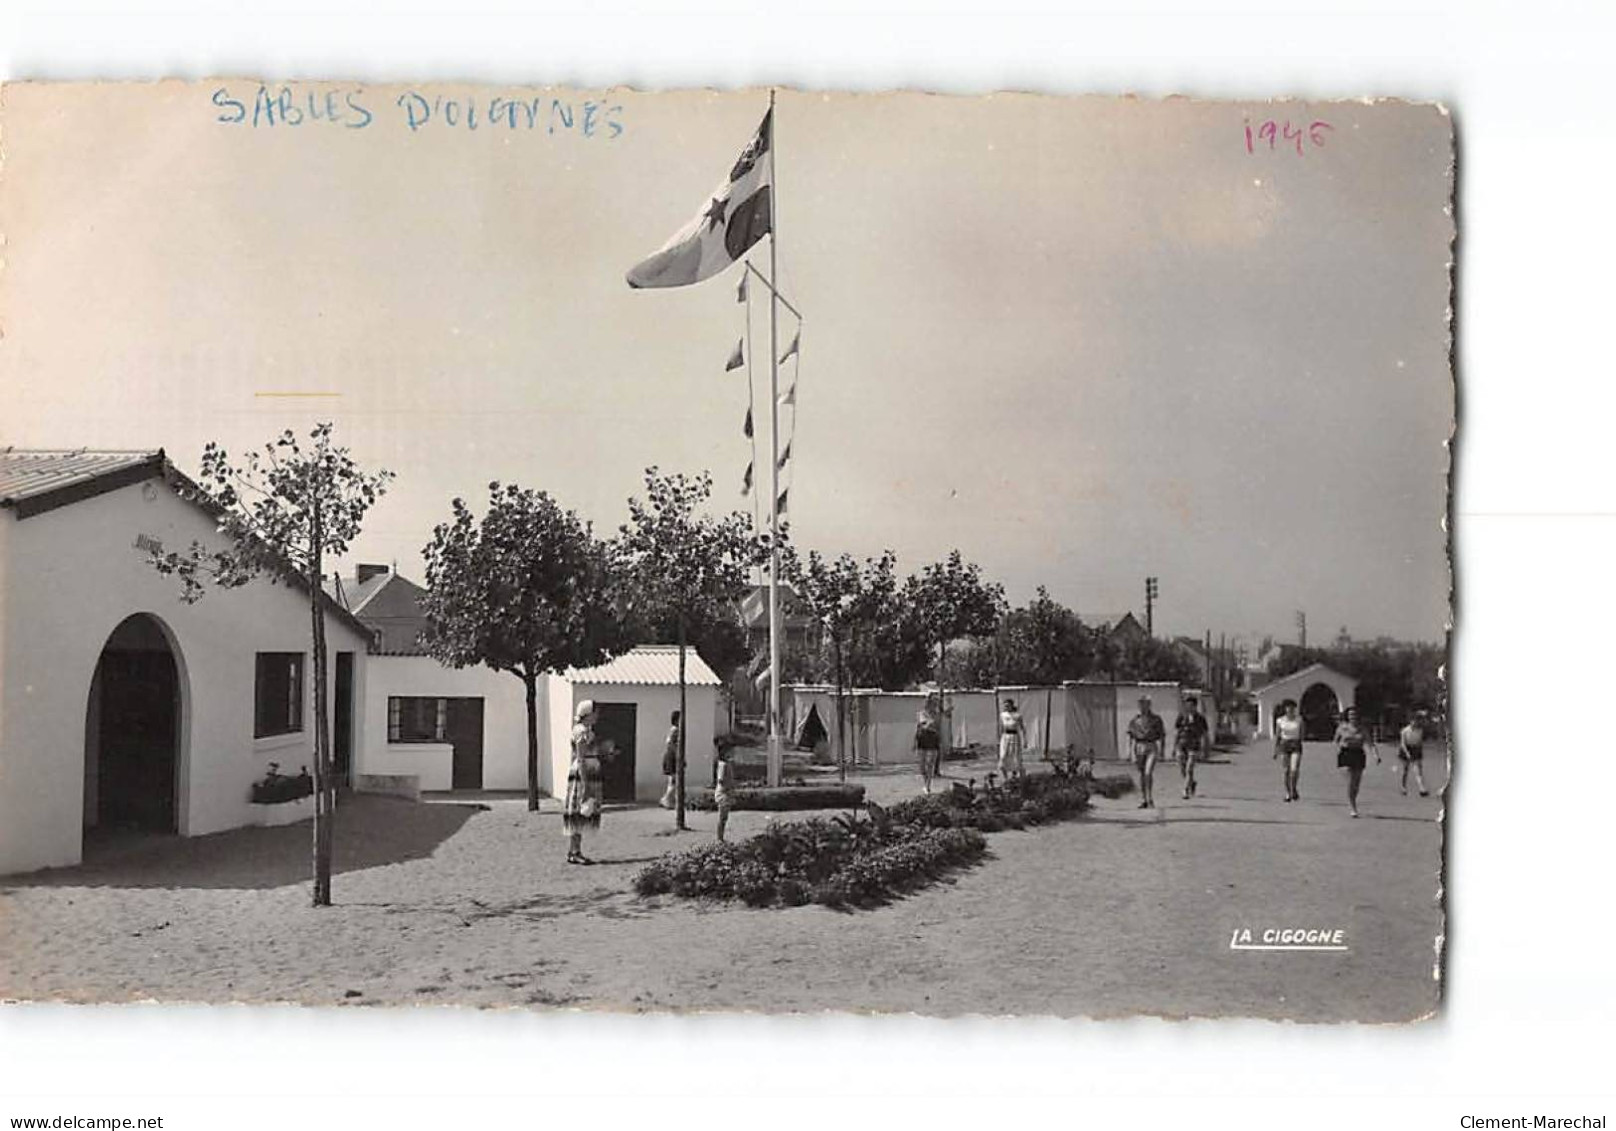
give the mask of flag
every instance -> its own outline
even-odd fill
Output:
[[[779,363],[783,364],[791,357],[799,352],[800,344],[800,329],[799,329],[786,349],[779,359]]]
[[[788,502],[789,488],[781,493],[776,502],[776,506],[775,513],[778,515],[786,513]]]
[[[632,288],[657,288],[694,284],[719,273],[737,261],[772,228],[771,190],[772,178],[772,108],[728,175],[695,218],[674,234],[661,249],[629,270],[626,281]]]
[[[741,493],[743,497],[748,496],[752,490],[753,482],[753,464],[749,462],[745,470],[743,478],[743,485]]]
[[[781,406],[796,406],[796,384],[794,381],[786,393],[781,396],[779,402]]]
[[[746,414],[744,426],[744,436],[750,440],[753,436],[753,416],[751,408],[749,407]]]
[[[728,372],[740,368],[744,363],[743,340],[738,340],[730,356],[725,365],[725,371]]]
[[[748,296],[748,290],[749,272],[743,271],[737,291],[737,303],[742,304],[746,303]]]
[[[789,441],[778,458],[777,465],[777,469],[783,469],[790,458],[791,454],[791,444]]]

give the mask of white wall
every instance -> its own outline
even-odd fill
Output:
[[[550,769],[558,797],[564,790],[570,755],[571,718],[576,703],[588,698],[598,703],[632,703],[636,705],[635,788],[637,801],[657,801],[665,787],[660,766],[671,712],[679,708],[678,686],[626,684],[571,683],[562,677],[551,677],[549,695],[552,703]],[[686,686],[686,779],[689,790],[710,785],[719,689],[715,686]]]
[[[210,590],[195,606],[182,604],[177,580],[156,574],[133,543],[143,533],[171,548],[218,541],[211,519],[155,479],[22,519],[0,510],[0,851],[0,874],[74,863],[81,858],[84,800],[84,743],[90,685],[102,648],[115,627],[130,614],[147,613],[162,623],[176,652],[181,702],[176,816],[181,834],[198,835],[254,823],[249,788],[273,760],[287,773],[312,762],[312,666],[306,663],[304,732],[260,741],[253,738],[255,652],[311,652],[308,600],[300,591],[259,581],[235,590]],[[367,657],[363,638],[334,616],[327,617],[331,688],[338,651],[355,652],[355,752],[363,748],[366,728],[358,705],[364,696]]]
[[[479,698],[483,700],[483,788],[493,790],[526,790],[526,710],[524,685],[516,677],[484,667],[456,669],[446,667],[430,657],[371,655],[364,707],[368,739],[356,771],[368,774],[412,774],[418,776],[423,790],[450,790],[452,783],[452,747],[447,744],[388,743],[388,699],[393,696],[418,697]],[[550,791],[546,770],[548,681],[541,679],[538,685],[538,719],[541,791]]]

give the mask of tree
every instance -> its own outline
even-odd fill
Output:
[[[1144,637],[1127,641],[1120,650],[1116,665],[1116,676],[1123,681],[1193,683],[1198,679],[1198,671],[1193,661],[1179,649],[1170,643],[1156,638]]]
[[[1033,600],[1023,607],[1007,613],[993,642],[994,664],[1004,682],[1048,686],[1082,678],[1089,671],[1092,648],[1088,632],[1073,611],[1051,598],[1047,590],[1040,585]]]
[[[826,559],[816,551],[810,551],[805,562],[793,554],[783,556],[784,574],[792,583],[802,606],[822,627],[831,656],[832,675],[836,691],[837,735],[837,759],[839,779],[846,780],[845,754],[847,734],[844,699],[847,686],[846,654],[848,639],[862,610],[863,576],[859,565],[851,555],[845,553],[835,560]]]
[[[646,499],[629,498],[630,521],[619,529],[618,552],[620,564],[634,594],[633,613],[636,623],[658,633],[671,632],[677,642],[680,718],[676,787],[676,828],[686,829],[686,646],[717,622],[734,619],[736,605],[746,590],[748,569],[766,559],[768,542],[754,535],[750,517],[738,512],[722,517],[698,513],[711,497],[712,481],[707,471],[693,478],[676,472],[663,476],[655,466],[645,472]]]
[[[964,637],[993,636],[1001,622],[1005,605],[1002,586],[984,582],[977,564],[964,562],[959,551],[954,549],[944,561],[924,567],[920,575],[911,577],[904,586],[904,598],[914,611],[916,628],[928,646],[936,649],[935,677],[941,690],[945,672],[946,648],[951,641]]]
[[[527,718],[527,804],[530,812],[539,809],[537,682],[544,674],[600,664],[628,645],[611,571],[608,547],[594,537],[588,524],[541,491],[493,482],[489,486],[489,507],[479,522],[461,498],[452,500],[452,521],[438,525],[425,549],[427,590],[421,604],[428,621],[421,643],[440,662],[457,669],[482,664],[520,679],[525,689]]]
[[[206,576],[222,588],[239,587],[258,577],[302,587],[309,596],[314,677],[314,751],[313,906],[330,906],[335,785],[331,756],[323,582],[324,556],[342,556],[360,531],[364,515],[383,494],[394,473],[385,470],[366,472],[332,439],[332,424],[320,423],[309,433],[307,449],[290,429],[234,464],[225,449],[212,442],[205,446],[198,483],[182,485],[179,494],[211,511],[228,545],[222,550],[194,541],[186,551],[152,551],[149,561],[159,572],[181,580],[183,601],[193,604],[203,596]]]

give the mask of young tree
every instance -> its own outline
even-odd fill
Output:
[[[1002,620],[1005,605],[1002,586],[982,581],[978,565],[964,562],[959,551],[955,550],[942,562],[926,566],[920,575],[911,577],[904,586],[904,597],[915,613],[917,625],[929,647],[936,649],[937,662],[934,670],[941,692],[945,672],[947,644],[959,638],[992,636]]]
[[[676,781],[676,828],[686,829],[686,648],[718,621],[733,620],[747,585],[747,571],[767,557],[767,542],[754,535],[750,516],[737,512],[720,518],[700,512],[712,495],[711,475],[705,472],[693,478],[677,473],[662,476],[655,466],[645,472],[646,499],[629,498],[630,521],[621,527],[617,547],[624,576],[633,589],[635,622],[660,634],[671,632],[677,644],[680,713],[679,744]]]
[[[224,449],[210,442],[204,450],[198,483],[181,486],[179,493],[211,510],[228,545],[220,550],[195,540],[186,551],[152,551],[149,561],[161,573],[180,578],[183,600],[192,604],[204,595],[204,576],[225,589],[242,586],[257,577],[301,587],[309,594],[314,678],[314,754],[313,905],[330,906],[335,783],[332,764],[327,685],[327,654],[322,582],[325,555],[341,556],[359,532],[365,512],[381,497],[394,474],[385,470],[366,472],[332,438],[332,424],[322,422],[309,433],[307,448],[290,429],[235,464]]]
[[[1088,635],[1074,612],[1052,598],[1044,587],[1039,587],[1033,601],[1007,614],[994,640],[995,660],[1002,679],[1008,682],[1038,685],[1055,685],[1067,680],[1080,679],[1088,671],[1090,654]]]
[[[543,674],[599,664],[626,648],[627,637],[610,567],[609,547],[594,537],[589,525],[541,491],[491,482],[488,509],[479,522],[461,499],[452,500],[453,519],[435,528],[432,542],[425,548],[427,591],[421,605],[429,623],[421,641],[430,655],[455,669],[482,664],[521,680],[527,697],[527,800],[529,812],[538,810],[539,777],[536,685]]]
[[[822,626],[831,655],[831,668],[836,691],[837,727],[837,758],[839,779],[845,780],[846,771],[845,754],[847,732],[844,701],[847,685],[846,653],[848,640],[859,615],[863,598],[863,575],[856,559],[845,553],[835,560],[824,558],[816,551],[810,551],[805,562],[792,553],[783,557],[783,574],[791,581],[803,608]]]

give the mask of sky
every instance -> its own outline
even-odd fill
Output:
[[[782,413],[793,536],[802,547],[867,556],[891,547],[906,572],[958,549],[1021,603],[1040,585],[1081,613],[1143,612],[1144,577],[1159,577],[1158,632],[1294,639],[1301,609],[1313,642],[1350,634],[1438,640],[1448,619],[1447,475],[1454,392],[1449,363],[1451,120],[1436,107],[1392,103],[1237,103],[1039,96],[829,95],[781,91],[774,130],[780,288],[802,314],[796,414]],[[633,292],[622,276],[701,208],[755,130],[768,94],[292,84],[219,82],[4,88],[0,298],[0,445],[162,449],[191,471],[209,440],[235,451],[326,419],[361,461],[399,474],[349,559],[383,562],[419,578],[421,549],[457,495],[479,504],[491,479],[539,487],[611,532],[649,467],[714,474],[716,507],[742,510],[748,373],[723,371],[749,316],[762,469],[767,469],[767,306],[735,302],[740,267],[694,287]],[[781,348],[798,327],[782,315]],[[751,257],[767,273],[767,241]]]

